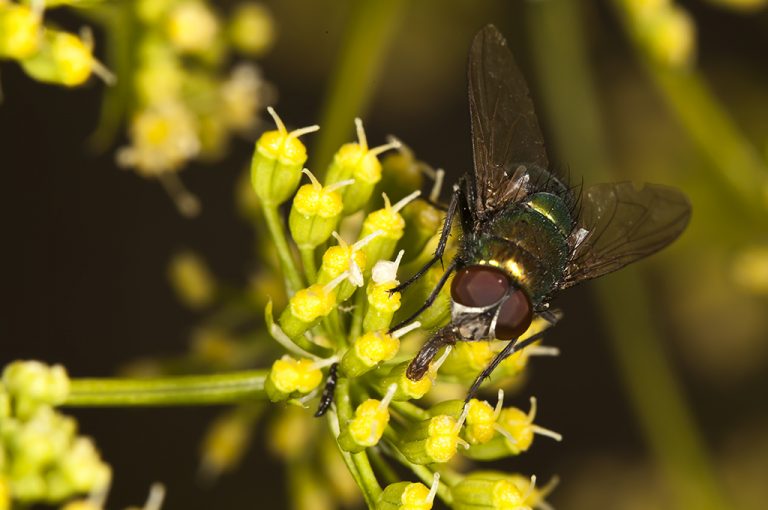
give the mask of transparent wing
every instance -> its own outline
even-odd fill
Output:
[[[637,260],[652,254],[668,245],[682,233],[690,219],[691,207],[687,197],[677,189],[664,186],[647,184],[640,188],[629,182],[597,184],[585,190],[582,197],[582,207],[577,224],[569,239],[572,253],[560,288],[566,288],[585,280],[594,278],[619,269]]]
[[[475,36],[469,55],[468,78],[469,98],[475,171],[474,176],[476,207],[480,213],[495,209],[520,196],[520,183],[512,178],[520,165],[537,166],[541,169],[547,169],[548,161],[541,132],[525,80],[519,70],[505,39],[493,25],[488,25]]]

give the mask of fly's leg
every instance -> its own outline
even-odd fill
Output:
[[[448,345],[454,345],[456,342],[455,334],[449,325],[436,332],[421,348],[409,365],[406,372],[406,376],[413,381],[421,380],[427,372],[432,361],[442,347]]]
[[[441,260],[444,253],[451,230],[452,222],[458,208],[459,198],[462,193],[460,185],[454,185],[453,192],[444,221],[439,242],[433,257],[413,275],[405,281],[394,288],[389,292],[401,292],[425,274],[427,270],[439,260]]]
[[[316,417],[321,417],[326,414],[327,411],[333,402],[335,393],[335,389],[338,379],[338,363],[333,363],[330,367],[324,388],[320,400],[318,408],[314,415]]]
[[[511,340],[496,356],[491,362],[477,377],[470,388],[465,399],[466,402],[473,398],[479,389],[484,380],[489,377],[492,373],[504,359],[530,345],[534,342],[541,339],[550,327],[554,326],[562,317],[562,313],[555,309],[548,317],[543,317],[551,324],[543,330],[522,340]]]
[[[457,261],[454,259],[449,265],[426,300],[424,304],[420,306],[418,310],[416,311],[406,319],[400,322],[396,325],[390,328],[390,333],[398,329],[411,322],[434,303],[442,288],[456,267]]]

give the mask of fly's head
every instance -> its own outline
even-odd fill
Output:
[[[486,340],[490,339],[511,340],[517,338],[529,328],[533,314],[533,307],[527,294],[513,282],[504,271],[496,267],[484,265],[470,265],[457,271],[451,285],[452,309],[452,323],[455,331],[463,340]]]

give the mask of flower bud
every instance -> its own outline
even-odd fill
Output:
[[[531,397],[531,410],[526,414],[522,410],[513,407],[501,409],[496,420],[495,429],[499,433],[486,443],[473,445],[466,453],[468,457],[478,460],[492,460],[519,454],[529,449],[532,444],[535,434],[545,435],[559,441],[563,439],[561,435],[532,423],[536,413],[536,399]]]
[[[393,387],[381,401],[374,399],[368,399],[357,407],[354,418],[344,428],[338,438],[339,446],[346,451],[354,453],[377,444],[382,436],[390,418],[388,407],[395,389]]]
[[[423,175],[422,168],[426,166],[424,163],[416,160],[412,151],[406,146],[401,144],[397,151],[391,152],[381,159],[382,173],[382,179],[379,185],[379,189],[386,193],[391,198],[397,200],[409,194],[414,190],[423,188]],[[391,136],[387,141],[394,142],[399,142]]]
[[[21,60],[30,58],[39,50],[42,38],[42,15],[26,5],[0,2],[0,58],[7,58]]]
[[[307,394],[319,386],[323,378],[322,372],[312,360],[304,358],[297,360],[285,354],[281,359],[275,361],[266,379],[265,390],[270,400],[274,402],[284,401],[297,394]]]
[[[36,361],[16,361],[6,366],[3,372],[3,383],[6,390],[13,400],[15,414],[22,419],[29,418],[41,405],[57,405],[64,402],[69,392],[69,381],[66,371],[61,365],[49,366]]]
[[[94,444],[89,438],[78,437],[64,457],[59,463],[53,477],[49,476],[49,488],[52,497],[59,498],[66,497],[76,493],[90,493],[105,490],[111,480],[111,469],[102,461]]]
[[[231,470],[239,464],[243,456],[247,451],[254,428],[254,422],[261,413],[261,408],[251,405],[238,407],[218,417],[210,426],[203,441],[201,449],[201,472],[208,481],[214,479],[223,473]]]
[[[171,44],[180,52],[194,54],[202,54],[207,52],[214,44],[219,31],[219,22],[215,13],[202,1],[181,2],[171,9],[166,20],[166,33]]]
[[[505,510],[532,510],[526,503],[526,495],[518,489],[517,485],[508,479],[489,475],[481,472],[468,475],[460,482],[451,488],[451,493],[453,497],[453,508],[457,510],[478,510],[482,509]]]
[[[10,510],[11,506],[11,492],[10,485],[6,477],[0,474],[0,510]]]
[[[433,378],[429,376],[423,377],[419,381],[414,381],[407,377],[406,372],[410,361],[406,361],[393,367],[386,376],[382,377],[377,383],[377,388],[381,391],[394,383],[397,389],[393,397],[394,401],[401,401],[421,398],[432,388]]]
[[[369,200],[376,184],[381,178],[381,164],[377,158],[379,154],[389,149],[399,147],[399,142],[395,141],[369,150],[361,119],[355,119],[358,138],[358,143],[351,143],[343,145],[336,153],[327,173],[326,179],[328,184],[354,179],[354,184],[346,188],[342,191],[344,206],[344,214],[349,215],[361,209]]]
[[[364,247],[367,261],[389,260],[393,255],[398,241],[403,235],[405,223],[399,211],[419,195],[420,191],[415,191],[392,206],[387,196],[383,194],[385,207],[369,214],[363,222],[360,236],[365,237],[379,231],[379,235]]]
[[[410,462],[417,464],[446,463],[455,455],[460,441],[459,436],[461,425],[454,417],[447,415],[438,415],[417,423],[406,430],[402,438],[399,449]]]
[[[75,436],[76,424],[74,420],[59,414],[49,407],[40,407],[35,411],[34,415],[17,427],[13,427],[6,437],[7,446],[13,462],[13,473],[17,475],[24,475],[46,470],[50,465],[64,456],[70,448],[70,444]]]
[[[694,57],[696,46],[696,27],[689,14],[683,9],[676,5],[669,5],[658,9],[656,12],[644,19],[638,20],[639,37],[643,40],[651,57],[661,64],[676,68],[683,67],[689,64]]]
[[[373,369],[381,363],[392,359],[397,353],[400,346],[400,342],[398,338],[383,331],[368,332],[356,339],[350,348],[343,356],[340,364],[340,368],[347,377],[358,377]]]
[[[297,138],[303,134],[318,131],[319,126],[312,126],[296,130],[289,133],[273,108],[268,107],[268,111],[275,121],[278,130],[264,132],[256,143],[251,165],[251,180],[254,190],[265,205],[276,206],[289,199],[295,191],[300,181],[302,168],[307,158],[306,147]]]
[[[360,249],[374,237],[365,238],[349,246],[338,234],[333,233],[340,244],[328,248],[323,255],[321,266],[318,273],[318,284],[327,284],[347,271],[352,276],[338,286],[337,291],[337,302],[346,301],[363,282],[362,272],[366,269],[367,264],[365,253]]]
[[[175,255],[171,261],[169,272],[171,282],[179,298],[189,307],[197,309],[209,305],[214,298],[215,284],[213,278],[201,257],[192,252],[186,251]]]
[[[441,374],[454,377],[460,382],[468,382],[473,381],[478,373],[485,368],[496,355],[492,348],[491,342],[458,342],[454,347],[450,355],[442,366]]]
[[[315,248],[329,239],[336,228],[343,209],[342,199],[338,189],[350,185],[353,181],[343,181],[324,188],[307,169],[303,170],[309,177],[312,182],[300,188],[294,197],[289,217],[289,225],[292,236],[299,248],[306,249]]]
[[[114,82],[114,76],[101,64],[94,57],[92,51],[92,42],[89,37],[80,38],[69,33],[48,29],[43,34],[40,50],[30,57],[20,62],[27,74],[39,81],[57,84],[72,87],[83,84],[94,71],[108,83]]]
[[[333,309],[337,302],[336,287],[347,278],[347,274],[343,273],[335,279],[325,285],[315,284],[307,288],[300,290],[290,298],[288,305],[279,318],[280,326],[290,339],[295,339],[317,324],[321,318],[327,316]]]
[[[420,483],[406,482],[400,482],[388,485],[382,492],[377,501],[376,510],[431,510],[437,492],[439,481],[439,474],[435,472],[433,483],[431,489]]]
[[[428,242],[434,237],[439,238],[443,223],[444,213],[433,206],[425,200],[415,200],[407,205],[402,211],[401,214],[405,222],[405,227],[403,235],[398,243],[398,247],[406,250],[405,261],[410,261],[417,257],[425,248]],[[430,254],[434,252],[434,248],[431,249]]]
[[[403,255],[402,250],[393,264],[385,261],[379,261],[372,271],[372,277],[366,289],[368,305],[363,322],[363,330],[368,331],[385,330],[389,328],[395,313],[400,307],[402,295],[398,292],[391,292],[398,284],[396,277],[397,268]],[[388,270],[381,270],[385,265]]]
[[[235,49],[248,56],[259,57],[269,50],[275,40],[275,24],[272,16],[268,9],[259,3],[248,2],[238,5],[232,15],[228,30],[230,40]]]

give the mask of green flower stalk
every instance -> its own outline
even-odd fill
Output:
[[[376,505],[376,510],[431,510],[437,491],[439,485],[440,475],[436,472],[430,489],[421,483],[405,482],[400,482],[388,485],[381,494]]]

